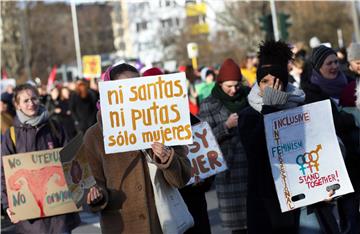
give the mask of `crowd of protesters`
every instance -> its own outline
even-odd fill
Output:
[[[318,45],[308,52],[280,41],[267,41],[260,43],[257,54],[249,52],[240,64],[230,57],[219,66],[194,68],[190,65],[179,67],[178,71],[186,72],[191,117],[195,122],[208,121],[224,156],[229,169],[196,184],[184,187],[190,176],[190,163],[183,148],[179,146],[167,147],[160,143],[154,142],[151,149],[144,151],[132,151],[106,159],[104,151],[100,111],[98,105],[99,95],[95,81],[80,80],[71,83],[57,84],[49,90],[41,86],[37,88],[29,84],[18,85],[14,90],[10,86],[1,96],[2,155],[49,149],[63,146],[79,132],[85,134],[83,147],[98,185],[93,187],[87,197],[87,205],[94,211],[101,211],[101,227],[103,233],[161,233],[146,162],[148,155],[164,175],[169,184],[179,189],[194,219],[194,226],[186,233],[211,233],[205,194],[213,184],[217,192],[219,212],[223,227],[234,233],[260,234],[265,233],[341,233],[356,234],[360,233],[360,86],[360,43],[352,43],[345,49],[335,50],[325,45]],[[264,115],[270,113],[316,102],[330,99],[335,129],[349,175],[355,192],[336,198],[336,191],[329,191],[329,198],[321,202],[285,213],[281,212],[271,171],[265,139]],[[19,222],[13,219],[19,233],[60,233],[69,232],[80,223],[76,213],[52,217]],[[101,78],[105,81],[168,73],[159,67],[140,72],[127,63],[110,67]],[[2,174],[2,209],[11,217],[13,213],[8,207],[4,179]],[[12,142],[10,127],[15,127],[17,143]],[[144,213],[143,220],[134,220],[139,212]]]

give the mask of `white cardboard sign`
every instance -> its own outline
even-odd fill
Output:
[[[224,157],[208,123],[206,122],[202,122],[193,126],[192,127],[193,137],[194,143],[188,146],[188,152],[187,156],[191,163],[192,169],[192,176],[187,185],[194,183],[211,176],[227,170],[227,166]]]
[[[326,100],[283,111],[265,115],[264,119],[266,134],[267,146],[271,167],[276,189],[282,212],[285,212],[300,207],[309,205],[327,199],[330,188],[337,188],[335,192],[335,196],[341,195],[353,192],[353,188],[348,175],[343,159],[335,131],[331,109],[330,101]]]
[[[101,112],[105,152],[108,154],[113,153],[144,149],[151,148],[152,142],[160,142],[168,146],[175,145],[182,145],[193,144],[190,118],[185,73],[174,73],[174,74],[134,78],[103,82],[99,82]]]

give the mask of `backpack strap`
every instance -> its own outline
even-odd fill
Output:
[[[14,126],[11,126],[10,129],[10,137],[15,147],[16,147],[16,139],[15,130]]]

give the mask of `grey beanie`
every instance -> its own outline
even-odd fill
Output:
[[[348,61],[359,60],[360,60],[360,43],[354,43],[356,42],[352,43],[351,44],[347,50],[348,56]]]
[[[329,55],[334,54],[336,57],[336,52],[332,49],[326,46],[322,45],[319,46],[313,49],[312,55],[311,58],[312,64],[314,68],[314,69],[318,71],[323,64],[325,60]]]

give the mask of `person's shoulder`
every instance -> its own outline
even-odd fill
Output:
[[[213,113],[215,111],[220,111],[222,104],[220,100],[211,95],[210,96],[206,98],[201,102],[200,107],[200,113],[207,112]]]
[[[207,106],[211,106],[215,104],[221,103],[221,101],[213,96],[214,95],[211,95],[209,96],[202,101],[201,105]]]
[[[261,114],[255,110],[255,109],[250,106],[248,106],[244,108],[238,113],[239,117],[245,117],[260,116]]]
[[[90,142],[97,138],[101,138],[102,132],[99,121],[98,122],[94,124],[87,129],[84,135],[84,142]]]

